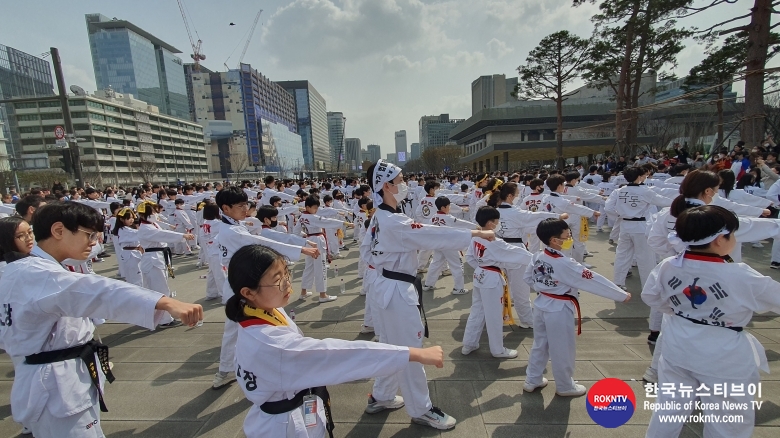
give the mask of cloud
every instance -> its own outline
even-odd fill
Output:
[[[65,81],[68,86],[73,85],[78,85],[88,92],[96,91],[96,84],[94,76],[94,72],[88,72],[85,70],[71,64],[63,64],[63,74]]]
[[[448,67],[453,68],[474,67],[484,65],[486,58],[482,52],[476,51],[477,52],[459,51],[454,55],[443,55],[442,58],[443,64]]]
[[[385,55],[382,59],[382,66],[384,71],[391,73],[400,73],[408,70],[429,71],[436,67],[436,62],[435,58],[429,58],[423,61],[412,61],[403,55]]]
[[[514,51],[514,48],[508,47],[506,43],[493,37],[487,44],[489,57],[493,59],[500,59],[510,53]]]

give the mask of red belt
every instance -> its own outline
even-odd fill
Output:
[[[543,292],[540,292],[541,294],[553,299],[569,301],[573,303],[577,312],[578,324],[577,336],[581,334],[581,315],[579,303],[577,298],[571,295],[559,295],[551,294]]]

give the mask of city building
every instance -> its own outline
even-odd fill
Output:
[[[282,81],[277,83],[294,96],[297,113],[297,132],[301,136],[305,169],[310,172],[323,172],[330,167],[330,150],[326,104],[325,100],[308,80],[299,81]]]
[[[185,119],[191,119],[184,69],[182,60],[176,56],[181,51],[128,21],[111,18],[96,13],[85,16],[97,88],[102,89],[110,88],[119,93],[131,94],[138,99],[158,107],[161,113]]]
[[[187,92],[189,113],[192,121],[197,122],[197,119],[195,109],[195,103],[193,89],[192,75],[195,73],[214,73],[201,64],[198,65],[199,69],[196,72],[194,63],[187,63],[183,65]]]
[[[345,159],[344,154],[345,119],[342,112],[327,112],[329,145],[330,146],[331,168],[332,171],[340,171],[345,169],[344,164],[343,165]]]
[[[4,45],[0,45],[0,100],[6,99],[27,97],[50,96],[54,95],[54,89],[50,65],[48,61]],[[7,152],[12,156],[17,157],[21,150],[21,139],[17,127],[13,105],[5,103],[0,103],[0,123],[4,124],[1,129],[6,142]]]
[[[179,181],[205,181],[209,178],[208,161],[202,126],[188,120],[176,118],[160,113],[158,108],[131,96],[100,89],[92,95],[81,95],[69,96],[69,105],[73,124],[79,147],[84,180],[95,186],[106,184],[136,184],[141,181],[171,183]],[[60,100],[44,97],[19,99],[12,102],[21,139],[21,160],[27,160],[43,153],[48,155],[49,167],[58,168],[70,166],[63,157],[62,150],[55,145],[54,132],[56,126],[63,126],[64,122]]]
[[[372,162],[371,158],[372,158],[371,154],[368,150],[364,149],[362,150],[361,151],[361,163],[364,162]]]
[[[394,164],[398,164],[397,159],[397,154],[395,153],[388,153],[387,156],[387,161]]]
[[[421,147],[420,143],[412,143],[410,146],[410,161],[413,160],[419,159],[421,155]]]
[[[8,152],[6,139],[4,135],[4,122],[0,120],[0,172],[4,172],[11,169],[9,158],[9,152]],[[5,189],[4,187],[0,187],[0,189]]]
[[[484,109],[496,107],[512,101],[518,100],[511,95],[518,83],[518,78],[508,78],[503,74],[492,75],[482,76],[472,82],[471,86],[472,104],[472,116]]]
[[[245,177],[257,176],[261,173],[276,173],[282,176],[288,176],[302,169],[304,165],[301,136],[297,132],[297,121],[294,97],[283,88],[267,78],[247,64],[241,64],[240,68],[218,73],[193,73],[192,78],[196,117],[197,122],[204,126],[211,157],[211,171],[214,178],[236,178],[246,173]],[[298,143],[290,145],[291,140]]]
[[[442,114],[438,116],[424,116],[420,118],[419,125],[419,139],[420,153],[431,147],[443,146],[449,141],[449,137],[452,130],[465,121],[464,119],[450,119],[448,114]]]
[[[381,149],[380,145],[373,144],[369,144],[367,147],[367,152],[369,153],[369,157],[370,157],[368,161],[375,163],[381,159]]]
[[[347,165],[346,169],[349,171],[357,171],[362,162],[361,159],[361,142],[359,138],[345,138],[345,159],[344,161]]]
[[[672,81],[658,81],[655,87],[654,94],[654,102],[657,103],[681,96],[689,92],[684,89],[685,82],[688,76]],[[737,97],[737,93],[732,90],[732,84],[727,84],[725,88],[723,97],[725,101],[735,101]],[[702,93],[696,96],[698,100],[712,100],[718,98],[716,90],[712,90],[706,94]],[[706,87],[701,85],[690,86],[690,91]],[[680,100],[675,102],[675,104],[690,102],[687,100]]]
[[[398,162],[402,163],[408,161],[407,136],[405,130],[395,131],[395,158]]]

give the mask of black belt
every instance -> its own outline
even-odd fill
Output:
[[[504,241],[508,243],[524,243],[522,238],[503,238]]]
[[[324,233],[320,232],[321,233],[317,233],[307,234],[307,237],[320,236],[324,236]]]
[[[690,318],[677,314],[676,315],[681,317],[691,322],[699,325],[703,325],[715,327],[719,327],[729,329],[736,332],[741,332],[743,331],[743,327],[728,327],[717,325],[709,324],[705,322],[698,320]]]
[[[25,363],[31,365],[39,365],[64,361],[77,358],[81,358],[87,366],[93,386],[97,389],[98,393],[101,412],[108,412],[100,386],[95,358],[95,354],[97,353],[100,366],[108,382],[112,383],[115,379],[109,366],[108,346],[94,340],[91,340],[85,344],[69,348],[38,353],[31,355],[25,357]]]
[[[422,283],[422,278],[411,275],[387,270],[383,268],[382,272],[382,276],[386,278],[413,284],[418,294],[418,309],[420,312],[424,326],[424,335],[427,339],[429,335],[428,325],[423,304]]]
[[[332,430],[336,427],[332,418],[329,393],[325,386],[320,386],[298,392],[292,399],[281,400],[272,402],[266,402],[260,405],[260,409],[267,414],[274,415],[286,413],[294,410],[303,405],[303,400],[305,396],[313,394],[323,400],[326,417],[326,428],[330,438],[333,438]]]
[[[168,273],[171,278],[175,278],[172,266],[172,251],[170,247],[160,247],[156,248],[148,248],[143,251],[147,253],[158,252],[163,252],[164,259],[168,272]]]
[[[623,220],[628,221],[646,221],[646,218],[644,217],[640,217],[638,218],[622,218]]]

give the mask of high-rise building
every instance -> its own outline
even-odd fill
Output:
[[[410,160],[412,160],[419,159],[421,155],[421,147],[420,143],[412,143],[410,147]]]
[[[404,162],[408,161],[407,152],[408,154],[407,143],[407,138],[405,130],[395,131],[395,159],[399,162]]]
[[[303,157],[306,171],[325,171],[330,164],[330,151],[327,113],[325,100],[309,81],[302,80],[300,81],[282,81],[277,83],[294,96],[297,113],[297,130],[302,139]]]
[[[185,119],[191,119],[188,101],[187,87],[182,60],[176,56],[181,51],[128,21],[108,17],[98,13],[85,15],[96,82],[98,89],[112,89],[117,92],[131,94],[140,100],[158,107],[162,113]]]
[[[10,165],[9,156],[6,139],[4,135],[4,122],[0,120],[0,169],[4,170],[11,169]],[[3,186],[2,189],[6,189]]]
[[[358,166],[361,162],[361,142],[359,138],[346,138],[345,141],[345,162],[347,165],[347,170],[356,171],[358,170]]]
[[[380,158],[381,160],[381,149],[380,145],[372,144],[371,144],[367,146],[367,151],[370,155],[369,161],[376,163]]]
[[[362,150],[361,151],[361,163],[364,162],[369,161],[369,162],[373,161],[371,159],[372,157],[370,152],[365,149],[364,149]]]
[[[495,107],[517,99],[511,96],[511,94],[518,83],[518,78],[511,78],[507,79],[503,73],[494,75],[482,76],[472,82],[471,86],[472,100],[472,116],[483,109]]]
[[[202,65],[199,65],[199,70],[195,71],[195,63],[187,63],[183,65],[184,69],[188,101],[188,105],[190,117],[191,120],[197,122],[196,118],[195,105],[195,101],[193,93],[193,88],[192,75],[195,73],[212,73],[212,71]]]
[[[192,121],[161,114],[158,108],[147,103],[112,91],[100,90],[93,95],[69,96],[69,106],[76,137],[80,139],[78,143],[85,181],[97,186],[103,183],[136,184],[140,181],[174,183],[178,180],[185,181],[205,181],[209,176],[207,151],[202,127]],[[21,159],[48,155],[49,168],[58,168],[66,165],[61,150],[54,145],[54,128],[64,124],[60,100],[52,97],[12,101],[21,138]]]
[[[454,129],[461,123],[465,121],[464,119],[450,119],[448,114],[442,114],[438,116],[424,116],[420,118],[419,126],[420,153],[431,147],[444,146],[449,140],[450,132]]]
[[[241,64],[239,69],[216,73],[193,73],[192,78],[197,122],[204,126],[210,143],[212,160],[211,169],[215,176],[226,177],[247,172],[277,173],[281,176],[288,176],[304,167],[300,137],[297,133],[297,125],[295,101],[292,95],[276,83],[271,81],[247,64]]]
[[[54,95],[54,89],[49,62],[37,57],[0,44],[0,99],[6,99],[24,97],[49,96]],[[18,130],[13,106],[5,103],[0,103],[0,122],[5,124],[0,128],[6,141],[6,147],[9,155],[16,157],[21,153],[21,138]]]
[[[330,151],[332,167],[331,170],[345,170],[344,163],[345,158],[344,151],[345,119],[342,112],[327,112],[328,127]]]
[[[387,161],[394,164],[398,164],[397,157],[397,153],[388,153],[387,156]]]

